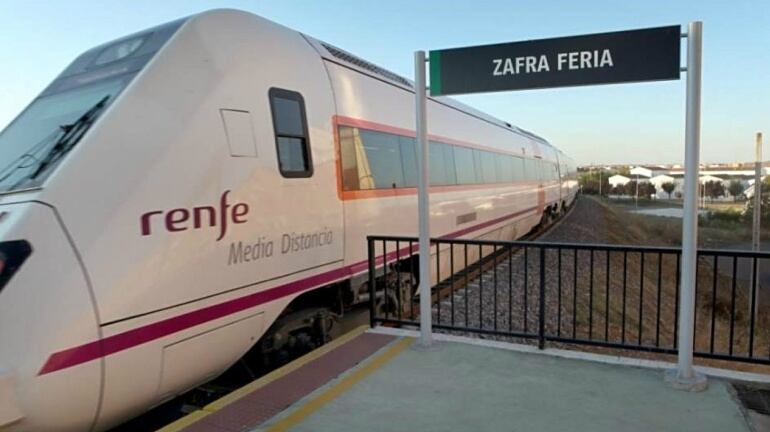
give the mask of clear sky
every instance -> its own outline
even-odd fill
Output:
[[[770,137],[770,1],[659,1],[628,2],[618,1],[502,1],[330,0],[306,1],[287,0],[261,1],[166,0],[86,1],[0,0],[0,127],[11,121],[72,59],[92,46],[160,23],[208,9],[225,7],[247,10],[336,45],[409,78],[413,75],[412,55],[415,49],[433,49],[687,23],[696,19],[704,22],[702,162],[748,161],[753,158],[754,133],[761,130]],[[526,91],[464,96],[459,99],[477,108],[543,136],[582,163],[681,163],[684,155],[685,76],[679,81]]]

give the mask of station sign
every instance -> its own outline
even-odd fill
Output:
[[[617,83],[665,80],[675,80],[680,78],[680,57],[681,31],[680,26],[661,27],[586,35],[429,51],[430,95],[443,95]]]

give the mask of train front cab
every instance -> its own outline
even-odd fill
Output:
[[[100,394],[102,361],[92,361],[75,368],[68,367],[76,356],[89,353],[63,353],[57,357],[49,357],[50,353],[66,347],[79,345],[84,340],[97,341],[99,337],[96,312],[87,279],[75,250],[54,208],[42,203],[0,204],[0,249],[2,260],[0,296],[0,429],[4,431],[27,430],[89,430],[96,415]],[[97,345],[91,347],[92,354],[98,351]],[[73,397],[73,388],[77,388],[77,397]]]
[[[323,63],[302,35],[246,13],[215,10],[151,30],[145,34],[166,36],[134,71],[141,70],[120,95],[111,99],[107,109],[45,182],[28,193],[1,197],[0,239],[29,241],[32,251],[24,264],[0,293],[0,423],[11,430],[105,430],[187,390],[224,371],[249,349],[293,297],[288,295],[171,332],[157,332],[157,323],[192,313],[202,317],[207,309],[286,284],[341,265],[343,240],[341,204],[337,200],[331,122],[335,107]],[[169,231],[157,214],[218,203],[226,195],[229,202],[249,205],[245,223],[231,225],[219,236],[221,226]],[[291,153],[297,133],[275,118],[299,100],[306,110],[306,130],[301,132],[308,151],[306,167],[291,165],[296,158],[281,158],[280,149]],[[235,262],[230,258],[231,245],[252,244],[269,235],[275,243],[273,259]],[[283,237],[330,230],[334,242],[318,250],[284,250]],[[89,72],[92,61],[107,49],[103,45],[82,55],[53,85],[69,85]],[[149,43],[129,36],[120,52],[141,52]],[[142,214],[154,214],[144,236]],[[139,59],[129,55],[125,60],[132,68]],[[216,354],[206,350],[213,345],[221,347]],[[103,67],[126,66],[119,61]]]

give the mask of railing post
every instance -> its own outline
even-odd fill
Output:
[[[545,299],[546,292],[545,285],[546,281],[545,274],[546,267],[545,266],[545,247],[541,245],[540,249],[539,264],[539,298],[540,302],[539,307],[539,319],[538,342],[538,348],[542,350],[545,346],[545,313],[546,297]]]
[[[370,235],[367,239],[368,251],[368,256],[369,300],[370,327],[375,327],[376,323],[375,317],[376,291],[375,263],[376,259],[375,252],[375,243],[373,238]]]

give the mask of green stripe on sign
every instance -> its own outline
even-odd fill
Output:
[[[429,51],[429,75],[430,81],[429,85],[430,89],[429,92],[431,96],[441,95],[441,64],[440,57],[441,51]]]

